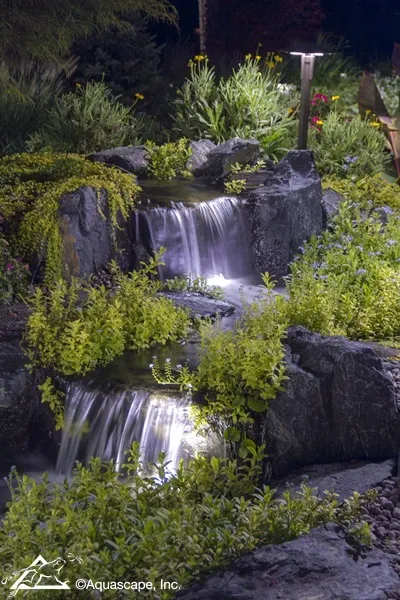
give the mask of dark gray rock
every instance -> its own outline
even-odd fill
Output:
[[[329,463],[354,459],[367,460],[387,459],[396,456],[400,438],[400,419],[396,404],[396,389],[386,371],[384,362],[369,346],[339,337],[326,337],[312,333],[302,327],[289,328],[287,339],[287,373],[289,378],[285,385],[285,391],[281,392],[271,402],[263,424],[264,437],[271,459],[272,471],[277,476],[282,475],[299,466],[317,463]]]
[[[109,262],[112,257],[112,233],[108,220],[103,217],[100,211],[107,216],[107,206],[106,197],[103,192],[98,200],[95,189],[89,187],[81,187],[77,191],[63,196],[60,200],[59,212],[63,251],[62,255],[63,275],[69,280],[73,277],[81,277],[92,273]]]
[[[235,309],[231,304],[222,300],[210,298],[197,293],[187,292],[160,292],[165,297],[170,298],[175,305],[179,307],[188,308],[191,319],[196,317],[201,318],[213,318],[218,315],[222,317],[232,314]]]
[[[271,482],[270,486],[277,490],[279,497],[287,488],[288,484],[293,491],[298,491],[302,482],[305,481],[311,487],[317,489],[316,494],[322,494],[326,489],[339,495],[339,501],[342,501],[351,496],[355,490],[361,494],[379,484],[384,480],[392,476],[396,470],[396,462],[394,458],[389,460],[377,462],[362,462],[358,461],[347,463],[335,463],[320,465],[313,465],[299,469],[288,477]]]
[[[27,360],[20,346],[19,336],[0,339],[0,446],[4,455],[5,450],[15,448],[21,449],[27,445],[29,436],[28,431],[34,408],[33,388],[34,384],[33,379],[25,367]]]
[[[287,274],[289,263],[304,241],[314,234],[319,234],[322,229],[322,191],[321,182],[311,152],[306,150],[296,150],[288,153],[266,180],[264,186],[248,193],[246,201],[250,225],[250,233],[254,267],[257,272],[268,272],[277,279]]]
[[[201,140],[197,141],[190,142],[191,155],[186,164],[186,169],[190,172],[195,176],[198,176],[202,174],[202,171],[207,163],[208,155],[209,157],[210,152],[216,148],[216,144],[209,140]]]
[[[130,147],[122,147],[114,148],[98,152],[88,157],[91,160],[95,162],[101,162],[110,165],[116,166],[139,177],[146,176],[149,163],[149,156],[148,152],[144,146],[134,146]]]
[[[357,552],[345,538],[345,534],[337,526],[330,524],[326,528],[322,527],[312,530],[310,534],[282,544],[262,547],[240,558],[223,571],[194,586],[190,590],[179,592],[176,599],[183,600],[386,600],[386,592],[399,588],[398,577],[391,565],[388,555],[380,550],[374,549],[358,557]]]
[[[256,161],[260,153],[260,145],[258,141],[253,139],[248,139],[234,138],[219,145],[208,153],[207,160],[203,166],[197,170],[197,175],[208,177],[215,179],[223,178],[230,173],[231,167],[234,163],[247,164],[251,164]]]
[[[324,227],[327,227],[338,213],[341,205],[344,202],[345,198],[333,189],[328,188],[324,192],[322,199],[323,218],[324,222]]]

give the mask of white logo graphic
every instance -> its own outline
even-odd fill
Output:
[[[3,579],[1,583],[5,584],[19,575],[17,579],[10,588],[11,591],[10,596],[15,596],[19,590],[41,590],[48,589],[69,590],[68,580],[62,582],[59,578],[60,572],[67,562],[67,561],[59,557],[55,560],[48,562],[40,554],[27,568],[16,571],[10,576]],[[82,559],[71,554],[68,554],[68,562],[72,562],[77,561],[82,564]]]

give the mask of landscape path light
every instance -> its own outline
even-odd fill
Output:
[[[298,149],[306,149],[307,147],[308,132],[310,112],[310,103],[311,85],[314,72],[315,58],[324,56],[324,52],[305,52],[293,51],[289,53],[293,56],[301,56],[301,94],[299,118]]]

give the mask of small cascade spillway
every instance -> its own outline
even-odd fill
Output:
[[[250,253],[247,226],[240,200],[235,197],[225,196],[218,196],[206,201],[193,201],[196,195],[193,191],[189,202],[187,198],[187,190],[183,184],[181,190],[174,188],[176,194],[183,196],[172,201],[170,196],[164,206],[152,205],[147,208],[138,210],[134,217],[135,239],[155,251],[162,247],[167,248],[163,258],[164,266],[160,268],[161,279],[182,275],[211,277],[221,275],[226,279],[238,278],[250,274]],[[205,197],[199,192],[198,198]],[[156,196],[155,203],[159,200]]]
[[[178,393],[146,389],[128,390],[112,390],[104,391],[95,386],[82,382],[69,384],[66,399],[65,428],[63,434],[56,467],[57,474],[70,475],[77,460],[87,465],[92,456],[114,461],[116,470],[120,470],[126,459],[125,454],[131,447],[133,442],[139,442],[142,466],[146,472],[151,472],[151,465],[157,461],[160,452],[165,452],[169,471],[175,472],[181,458],[186,462],[198,452],[206,452],[210,449],[212,454],[221,455],[221,446],[211,434],[205,437],[195,430],[190,415],[190,402]]]

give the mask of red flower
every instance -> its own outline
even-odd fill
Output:
[[[317,101],[321,101],[325,103],[328,103],[328,97],[325,95],[320,93],[316,93],[313,98],[313,100]]]

